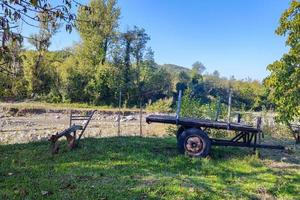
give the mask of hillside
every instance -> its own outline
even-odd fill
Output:
[[[164,69],[168,72],[172,74],[178,74],[183,71],[183,72],[190,73],[191,70],[185,67],[173,64],[161,64],[163,65],[158,65],[158,67]]]

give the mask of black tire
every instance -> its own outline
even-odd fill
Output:
[[[177,139],[178,144],[178,148],[179,152],[194,157],[205,157],[210,153],[211,145],[211,141],[205,132],[199,129],[195,128],[185,129],[178,137],[178,141]]]
[[[177,141],[178,141],[180,136],[185,129],[183,126],[180,126],[177,131],[176,134]]]

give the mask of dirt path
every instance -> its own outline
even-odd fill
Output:
[[[69,121],[70,109],[24,109],[4,107],[0,107],[0,108],[0,144],[26,143],[32,141],[47,140],[51,135],[63,130],[69,126]],[[117,113],[113,111],[100,111],[96,112],[83,137],[101,137],[116,136],[118,130]],[[121,136],[135,135],[139,135],[139,115],[136,113],[124,112],[121,117]],[[148,125],[145,121],[146,114],[144,114],[143,121],[143,135],[152,136],[162,136],[166,134],[165,128],[169,125],[155,124]],[[79,109],[78,112],[83,114],[87,109]]]

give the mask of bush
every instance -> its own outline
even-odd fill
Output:
[[[160,99],[157,101],[151,104],[151,103],[147,105],[146,110],[147,110],[151,112],[153,112],[168,113],[172,112],[172,98],[167,99],[168,98],[163,99]]]
[[[187,89],[184,94],[182,98],[181,105],[181,109],[180,116],[185,117],[203,118],[210,119],[215,119],[216,115],[216,112],[218,108],[219,104],[217,100],[212,100],[208,103],[204,104],[202,104],[200,99],[193,98],[191,94],[191,90]],[[219,113],[219,117],[217,118],[224,118],[226,114],[226,105],[222,104],[220,104]]]

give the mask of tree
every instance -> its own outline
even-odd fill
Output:
[[[206,69],[206,68],[201,62],[197,61],[192,65],[192,75],[197,75],[197,74],[201,75]]]
[[[197,61],[192,65],[191,77],[192,79],[192,84],[198,84],[199,80],[202,80],[202,74],[205,70],[206,69],[204,65],[201,62]]]
[[[270,88],[270,98],[274,103],[276,105],[276,109],[279,115],[278,114],[277,120],[286,124],[291,128],[291,122],[299,120],[300,116],[300,47],[300,1],[292,1],[289,8],[283,13],[280,19],[280,24],[275,33],[281,36],[287,36],[286,45],[290,47],[289,52],[283,55],[281,59],[274,62],[267,67],[271,74],[263,81],[266,87]],[[296,142],[300,143],[300,137],[295,135]]]
[[[70,32],[72,29],[76,16],[71,11],[72,4],[78,6],[88,10],[88,7],[81,4],[76,1],[72,0],[62,0],[56,1],[44,0],[2,0],[0,3],[0,43],[0,60],[4,59],[6,61],[11,59],[8,52],[9,50],[7,47],[9,40],[14,40],[21,44],[25,36],[22,32],[18,31],[18,27],[23,23],[18,23],[21,21],[27,25],[34,28],[37,27],[37,23],[48,21],[48,19],[53,19],[55,22],[60,21],[64,21],[65,23],[66,30]],[[45,15],[45,18],[38,17],[42,14]]]
[[[218,78],[220,77],[220,75],[219,71],[215,70],[214,71],[212,75],[215,77]]]
[[[110,44],[117,33],[118,23],[119,18],[120,14],[120,10],[117,6],[116,0],[90,0],[89,7],[88,11],[85,7],[80,7],[78,11],[78,20],[76,21],[77,29],[81,37],[83,44],[84,52],[83,50],[84,56],[92,60],[92,64],[95,66],[101,63],[102,65],[106,60],[107,52]]]
[[[136,76],[138,92],[139,99],[140,105],[141,108],[142,101],[141,86],[140,82],[141,76],[141,63],[143,59],[145,50],[146,50],[146,45],[147,43],[150,39],[150,37],[146,34],[145,29],[134,26],[134,28],[132,32],[134,36],[134,39],[132,45],[132,53],[135,59],[136,69],[137,69]]]
[[[51,85],[54,73],[48,60],[46,60],[47,56],[48,49],[51,44],[51,40],[52,36],[56,33],[60,26],[61,25],[57,24],[54,18],[49,18],[48,13],[40,13],[38,16],[40,20],[39,25],[40,29],[38,34],[33,34],[28,40],[36,49],[36,51],[28,53],[27,54],[28,57],[25,63],[27,81],[29,82],[29,86],[30,92],[35,93],[47,93],[51,90]]]
[[[1,99],[10,98],[22,99],[26,97],[27,95],[27,83],[24,77],[23,64],[22,66],[23,61],[23,57],[21,54],[22,50],[23,52],[22,46],[23,45],[16,41],[11,39],[9,41],[7,46],[8,50],[7,54],[9,55],[11,59],[6,61],[2,60],[0,60],[0,83],[1,81],[0,88],[0,97]]]

